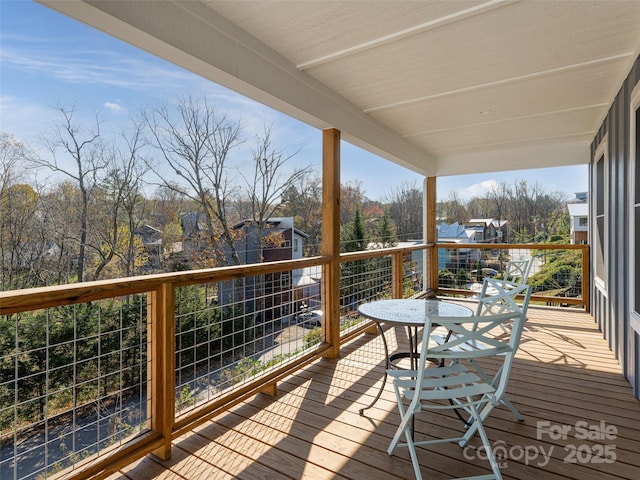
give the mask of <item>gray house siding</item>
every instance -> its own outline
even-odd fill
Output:
[[[592,212],[595,212],[596,190],[596,153],[603,140],[607,139],[607,153],[605,169],[608,173],[605,177],[608,193],[605,205],[606,218],[604,227],[606,239],[604,246],[604,254],[606,268],[604,292],[593,280],[591,285],[592,297],[592,312],[596,321],[621,365],[625,376],[633,387],[635,395],[640,399],[640,335],[630,326],[629,297],[629,276],[633,271],[629,261],[633,249],[637,249],[636,245],[630,243],[629,228],[632,213],[629,207],[631,196],[629,177],[631,172],[630,137],[630,111],[631,93],[640,80],[640,58],[639,56],[614,101],[591,146],[590,185]],[[595,220],[590,232],[591,256],[591,279],[595,278],[596,264],[597,228]]]

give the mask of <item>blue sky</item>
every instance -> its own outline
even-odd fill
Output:
[[[317,130],[111,37],[31,1],[0,0],[0,131],[8,133],[32,145],[37,144],[40,136],[55,124],[58,106],[77,108],[76,118],[92,124],[98,111],[103,124],[103,131],[119,132],[144,108],[175,101],[185,94],[206,97],[217,109],[244,124],[245,147],[237,155],[248,155],[255,136],[270,125],[274,142],[282,150],[290,154],[299,150],[294,160],[299,166],[311,164],[320,172],[321,150],[321,133]],[[587,190],[587,166],[581,166],[438,178],[438,199],[446,199],[454,189],[463,200],[481,194],[499,182],[513,183],[520,179],[540,183],[548,191],[574,192]],[[420,188],[423,177],[346,143],[342,151],[342,182],[359,181],[368,196],[373,199],[381,199],[400,185],[414,182]]]

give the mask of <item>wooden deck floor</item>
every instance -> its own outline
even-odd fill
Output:
[[[362,417],[357,411],[370,402],[380,384],[383,368],[380,337],[365,335],[347,345],[340,361],[320,360],[280,384],[277,397],[259,395],[175,441],[171,460],[163,463],[149,456],[110,478],[126,479],[294,479],[414,479],[407,451],[399,450],[392,456],[387,455],[386,449],[399,418],[389,384],[380,401]],[[496,409],[486,423],[488,434],[498,453],[507,451],[501,465],[504,479],[554,479],[599,480],[640,479],[640,402],[634,398],[617,362],[588,314],[559,310],[531,308],[509,388],[509,397],[527,418],[518,423],[505,408]],[[477,459],[481,453],[472,448],[464,450],[453,443],[419,449],[424,479],[441,479],[489,473],[487,461]],[[454,416],[428,413],[416,424],[416,431],[435,436],[451,434],[462,425]],[[551,427],[568,429],[566,438],[551,438],[537,422],[547,422]],[[583,438],[581,427],[591,430],[591,438]],[[476,437],[471,446],[481,445]],[[603,426],[606,434],[598,435]]]

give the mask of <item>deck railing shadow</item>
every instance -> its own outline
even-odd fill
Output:
[[[388,456],[385,451],[399,421],[391,388],[386,388],[379,402],[362,417],[357,412],[372,399],[382,378],[383,349],[378,336],[365,335],[346,342],[341,359],[319,359],[281,381],[276,398],[261,394],[249,399],[174,442],[174,449],[193,452],[191,457],[179,456],[163,464],[169,471],[182,474],[209,467],[210,478],[297,478],[367,478],[371,480],[412,478],[411,462],[404,453]],[[518,351],[508,391],[509,396],[525,416],[524,422],[515,421],[510,411],[503,407],[498,407],[486,422],[489,437],[502,457],[504,479],[633,479],[640,467],[640,460],[635,453],[640,445],[640,402],[634,399],[629,386],[589,315],[569,310],[535,309],[530,308],[530,321],[546,328],[525,332],[527,349]],[[424,478],[446,478],[486,473],[486,465],[477,449],[480,444],[474,440],[467,450],[449,444],[419,449]],[[461,426],[456,416],[435,414],[420,418],[415,429],[420,434],[434,437],[448,435]],[[555,328],[581,332],[583,346],[579,347],[553,332]],[[130,478],[140,478],[149,472],[147,460],[126,473]],[[387,331],[392,348],[404,348],[402,337]],[[556,352],[568,349],[567,362],[558,362]],[[561,430],[566,431],[566,438],[558,435]]]

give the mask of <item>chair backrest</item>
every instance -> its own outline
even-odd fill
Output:
[[[529,257],[528,259],[514,260],[509,261],[505,267],[504,280],[511,282],[518,283],[527,283],[530,272],[533,262],[533,257]]]
[[[515,345],[515,336],[511,334],[496,336],[494,332],[508,326],[510,331],[515,327],[522,315],[520,311],[509,311],[503,313],[479,316],[463,317],[441,317],[431,320],[432,324],[425,327],[428,332],[431,327],[443,327],[453,333],[443,341],[434,341],[429,333],[426,338],[430,344],[422,347],[427,349],[426,358],[435,359],[449,359],[472,358],[500,355],[511,351]],[[476,348],[468,348],[471,344]]]
[[[442,361],[462,359],[475,359],[483,357],[500,357],[502,364],[498,378],[494,385],[496,389],[495,398],[501,398],[505,392],[514,356],[519,346],[526,318],[526,314],[531,294],[531,286],[517,284],[517,289],[523,296],[522,306],[517,305],[509,294],[512,290],[505,290],[505,304],[496,304],[497,310],[503,311],[482,314],[469,317],[440,317],[428,318],[424,328],[420,356],[420,367],[422,371],[431,359],[438,359]],[[440,326],[446,328],[452,333],[443,341],[431,337],[432,329]],[[420,383],[421,374],[419,374],[417,381]],[[491,296],[492,301],[497,296]],[[420,384],[415,388],[422,388]]]
[[[483,285],[480,294],[476,311],[476,316],[502,313],[511,311],[522,312],[526,316],[531,290],[527,284],[510,282],[505,280],[490,278],[484,278]],[[522,302],[518,304],[518,297],[522,297]]]

